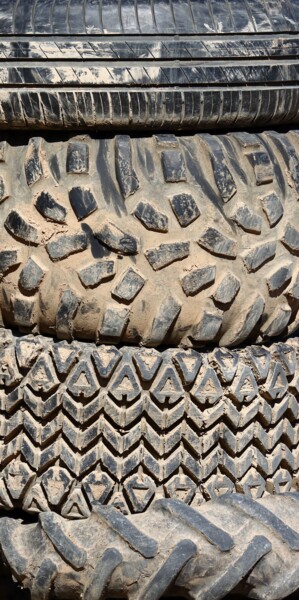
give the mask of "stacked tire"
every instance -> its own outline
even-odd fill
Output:
[[[0,543],[4,600],[10,600],[9,572],[20,587],[30,591],[31,600],[124,598],[150,600],[172,596],[217,600],[236,593],[244,597],[279,600],[298,592],[299,527],[298,522],[299,419],[298,415],[299,223],[298,35],[299,11],[296,2],[260,0],[218,2],[214,0],[93,1],[1,0],[0,9],[0,218],[2,227],[0,245]]]

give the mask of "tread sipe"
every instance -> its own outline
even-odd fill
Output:
[[[286,134],[278,133],[176,136],[168,134],[137,138],[119,135],[111,139],[96,139],[82,135],[50,143],[42,138],[30,138],[27,143],[3,141],[0,147],[0,215],[1,229],[0,252],[0,306],[4,325],[17,328],[21,331],[56,335],[61,339],[84,339],[100,342],[117,343],[121,341],[148,346],[177,345],[200,347],[206,345],[235,346],[247,340],[260,342],[278,336],[289,336],[298,326],[299,274],[299,231],[296,225],[299,219],[299,133],[293,131]]]
[[[298,43],[299,7],[297,0],[160,0],[4,0],[0,4],[0,128],[52,128],[141,129],[199,129],[246,127],[278,123],[298,123],[299,91]]]
[[[62,600],[66,598],[81,598],[85,600],[100,600],[108,598],[125,598],[129,600],[158,600],[166,594],[197,600],[220,600],[237,589],[241,596],[265,600],[280,600],[299,590],[299,539],[298,518],[299,494],[286,494],[276,497],[268,497],[259,501],[248,500],[242,495],[224,496],[220,499],[206,503],[195,510],[176,500],[158,500],[144,515],[124,516],[114,508],[103,509],[95,504],[91,516],[83,522],[70,522],[50,512],[40,514],[36,523],[24,524],[14,518],[0,517],[0,549],[5,561],[19,582],[31,591],[31,600]]]
[[[252,498],[298,489],[299,460],[298,380],[299,339],[292,339],[266,347],[251,346],[237,351],[222,349],[200,353],[193,350],[167,350],[163,352],[133,347],[98,346],[87,343],[53,342],[50,338],[29,336],[14,337],[10,331],[2,330],[0,360],[0,472],[0,508],[7,510],[19,508],[32,513],[51,510],[71,519],[88,517],[94,501],[116,507],[124,513],[142,512],[156,499],[166,498],[181,499],[195,507],[204,501],[227,492],[241,492]]]

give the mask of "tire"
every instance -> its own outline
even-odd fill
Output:
[[[251,346],[237,351],[217,349],[210,353],[167,349],[163,352],[131,347],[97,346],[93,344],[58,342],[42,336],[14,337],[9,330],[1,330],[0,380],[2,387],[0,425],[0,499],[2,510],[21,509],[32,513],[51,510],[71,519],[88,517],[94,501],[116,507],[124,513],[143,512],[156,498],[167,497],[181,499],[195,507],[210,498],[236,491],[254,498],[298,489],[299,460],[298,367],[299,339],[264,347]]]
[[[0,306],[4,325],[17,328],[21,331],[57,335],[59,339],[83,339],[100,342],[202,347],[209,344],[232,347],[249,340],[255,342],[291,335],[298,328],[299,266],[298,194],[299,190],[298,131],[285,134],[270,132],[259,134],[238,133],[220,136],[206,134],[178,137],[172,135],[135,138],[120,136],[105,140],[84,136],[48,142],[41,138],[30,138],[27,144],[7,141],[1,147],[3,161],[0,165],[2,195],[0,257]]]
[[[0,518],[0,542],[1,554],[18,581],[31,591],[31,600],[62,600],[69,597],[87,600],[122,597],[140,600],[158,600],[163,597],[177,596],[199,600],[220,600],[237,588],[241,597],[280,600],[299,590],[298,571],[299,565],[298,494],[286,494],[278,497],[269,497],[257,502],[237,495],[222,498],[208,503],[195,510],[176,500],[159,500],[143,515],[135,515],[129,518],[123,516],[114,508],[105,509],[95,506],[91,516],[83,522],[70,522],[50,512],[39,515],[38,523],[25,524],[15,519],[4,517]]]
[[[0,64],[0,128],[75,128],[160,130],[228,128],[298,122],[299,93],[298,36],[299,9],[296,2],[263,0],[228,0],[224,3],[207,0],[153,0],[132,2],[113,0],[102,0],[46,2],[42,0],[1,0],[0,9],[2,16],[0,26],[1,45]]]

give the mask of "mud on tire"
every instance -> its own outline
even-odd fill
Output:
[[[42,138],[30,138],[28,144],[1,142],[0,179],[1,184],[0,305],[4,325],[17,327],[22,332],[32,331],[56,335],[61,339],[85,339],[113,343],[122,341],[150,346],[168,345],[203,346],[210,344],[233,346],[248,340],[257,341],[291,334],[298,326],[299,275],[298,267],[299,232],[297,228],[299,183],[298,132],[285,134],[270,133],[256,134],[239,133],[220,136],[206,134],[191,136],[158,135],[148,138],[116,137],[112,139],[94,139],[84,136],[49,143]]]
[[[286,494],[257,501],[248,500],[244,496],[235,494],[211,501],[195,510],[176,500],[158,500],[145,514],[126,517],[113,508],[94,507],[91,516],[83,522],[70,522],[50,512],[40,514],[37,522],[26,524],[12,518],[0,517],[0,549],[6,563],[23,586],[30,589],[32,600],[63,600],[66,596],[90,600],[120,597],[148,600],[157,600],[171,595],[202,600],[222,600],[228,593],[238,591],[242,597],[254,597],[259,600],[279,600],[298,590],[299,535],[298,530],[298,494]]]

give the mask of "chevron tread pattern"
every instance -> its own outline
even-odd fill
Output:
[[[72,519],[88,517],[93,501],[118,507],[123,513],[142,512],[157,498],[178,498],[193,506],[227,492],[238,491],[252,498],[294,490],[298,487],[299,449],[298,391],[298,342],[296,338],[266,347],[251,346],[239,351],[218,350],[200,353],[190,350],[168,350],[161,352],[149,349],[120,348],[83,343],[54,342],[42,336],[14,337],[9,331],[1,330],[0,462],[2,474],[0,481],[0,502],[3,509],[22,508],[29,512],[52,510]]]

